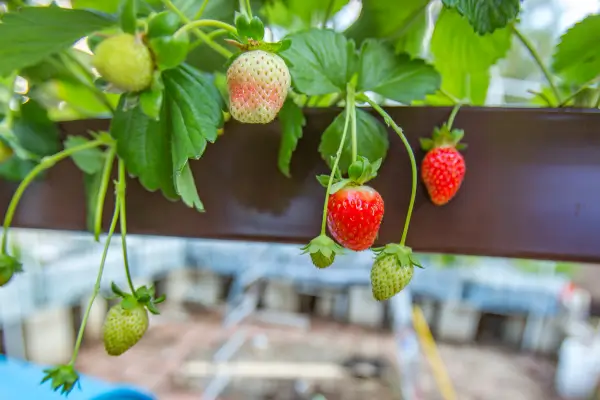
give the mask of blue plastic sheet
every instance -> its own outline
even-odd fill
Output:
[[[0,355],[0,400],[53,400],[66,399],[58,392],[53,392],[48,383],[40,386],[40,382],[43,377],[43,370],[47,367],[12,359]],[[81,391],[75,388],[68,397],[68,400],[157,400],[155,396],[140,389],[125,385],[112,384],[86,376],[80,376]]]

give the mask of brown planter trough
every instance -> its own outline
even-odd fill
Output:
[[[458,196],[445,207],[435,207],[429,202],[420,183],[408,243],[417,251],[596,262],[600,262],[600,112],[589,110],[481,108],[463,108],[456,117],[455,127],[465,129],[467,173],[465,182]],[[204,238],[305,243],[319,233],[324,191],[314,176],[327,170],[317,151],[320,135],[340,110],[334,109],[307,110],[307,124],[292,163],[292,179],[284,178],[277,169],[277,155],[280,138],[279,126],[275,123],[267,126],[229,123],[222,138],[208,148],[201,160],[192,162],[197,188],[208,212],[200,214],[182,204],[169,202],[159,193],[148,193],[134,180],[128,186],[128,224],[130,233]],[[50,229],[85,230],[85,206],[82,175],[69,160],[56,166],[43,181],[35,183],[26,193],[16,215],[15,226]],[[378,244],[399,240],[410,196],[410,168],[408,158],[400,140],[390,131],[390,149],[379,176],[372,184],[380,191],[385,201],[386,211]],[[391,115],[404,129],[420,160],[423,154],[418,148],[418,138],[430,135],[434,126],[442,124],[449,115],[450,108],[416,107],[388,108]],[[88,120],[60,124],[65,134],[82,134],[91,129],[107,129],[108,121]],[[0,207],[4,213],[16,184],[3,181],[0,185]],[[113,200],[109,195],[105,217],[109,218]]]

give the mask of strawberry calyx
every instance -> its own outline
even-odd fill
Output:
[[[120,289],[116,283],[112,282],[110,287],[117,298],[122,298],[121,307],[126,310],[132,310],[140,306],[147,308],[149,312],[156,315],[160,314],[160,312],[156,305],[164,302],[167,297],[163,295],[155,299],[155,288],[152,286],[149,288],[144,285],[136,289],[134,294],[127,293]]]
[[[15,257],[10,256],[6,254],[0,254],[0,287],[8,283],[12,278],[14,274],[23,272],[22,265]]]
[[[379,159],[372,163],[366,158],[366,157],[360,156],[348,167],[348,178],[343,178],[339,171],[336,171],[330,191],[330,195],[348,186],[361,186],[375,178],[382,163],[382,159]],[[330,175],[318,175],[317,179],[321,185],[327,188],[329,183]]]
[[[464,143],[459,143],[464,136],[464,130],[460,129],[450,129],[447,123],[445,123],[440,127],[435,127],[431,138],[421,138],[420,141],[421,147],[425,152],[437,148],[455,148],[459,150],[465,149],[468,146]]]
[[[343,254],[343,248],[327,235],[323,234],[311,240],[308,244],[300,249],[303,250],[303,254],[309,253],[313,264],[318,268],[325,268],[331,265],[334,261],[336,254]]]
[[[395,256],[400,266],[406,267],[410,266],[414,266],[419,268],[424,269],[424,268],[416,259],[410,247],[394,243],[390,243],[382,247],[372,248],[372,249],[375,254],[375,259],[378,260],[391,255]]]
[[[68,395],[76,385],[80,389],[79,375],[71,364],[61,365],[51,368],[43,370],[45,374],[40,384],[50,381],[52,390],[56,392],[56,391],[60,390],[61,394]]]

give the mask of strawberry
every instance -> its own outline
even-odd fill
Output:
[[[141,40],[135,36],[128,34],[122,33],[103,40],[95,49],[93,60],[93,65],[104,79],[118,89],[125,91],[138,92],[147,88],[151,85],[153,77],[154,65],[151,53]]]
[[[265,124],[274,120],[283,105],[289,88],[291,84],[291,78],[288,68],[283,59],[276,54],[261,50],[252,50],[240,54],[232,63],[227,71],[227,83],[229,91],[229,105],[231,116],[238,121],[245,123],[258,123]]]
[[[375,299],[379,301],[387,300],[397,294],[409,284],[413,277],[415,265],[422,268],[416,261],[412,254],[412,250],[408,247],[396,244],[389,244],[382,248],[374,249],[377,255],[371,271],[372,294]]]
[[[432,202],[436,205],[440,206],[449,202],[457,193],[464,179],[466,168],[465,160],[458,150],[466,147],[466,145],[458,143],[464,135],[464,131],[460,130],[451,130],[451,123],[443,125],[441,128],[436,128],[431,139],[421,139],[421,147],[427,152],[422,161],[421,168],[421,177],[426,187]]]
[[[334,262],[336,254],[341,254],[344,249],[336,243],[330,238],[324,234],[322,234],[315,238],[308,244],[301,249],[304,250],[302,254],[309,253],[313,264],[318,268],[322,269],[330,266]]]
[[[121,355],[135,345],[144,336],[149,324],[148,313],[145,307],[136,300],[133,296],[129,296],[119,303],[111,308],[106,316],[103,328],[103,339],[106,352],[110,355],[115,356]]]
[[[328,203],[327,225],[333,237],[345,248],[356,251],[362,251],[368,249],[375,242],[384,213],[384,203],[380,194],[374,189],[365,185],[356,186],[350,185],[337,191],[330,196]]]

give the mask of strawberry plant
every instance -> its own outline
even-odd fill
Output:
[[[555,107],[600,105],[600,57],[592,40],[600,30],[600,16],[590,15],[562,35],[549,67],[518,24],[523,1],[469,0],[406,0],[401,7],[393,0],[363,0],[359,18],[345,30],[332,29],[335,20],[348,6],[348,0],[309,1],[289,0],[72,0],[70,8],[53,4],[41,7],[22,0],[0,1],[0,177],[19,182],[5,215],[0,252],[0,287],[24,270],[16,255],[8,247],[8,232],[24,191],[56,164],[70,158],[83,173],[88,207],[88,227],[99,242],[107,192],[114,189],[115,201],[92,294],[81,325],[70,362],[47,370],[43,380],[66,395],[79,384],[75,364],[93,301],[100,291],[105,260],[112,237],[118,229],[121,235],[127,290],[111,285],[120,302],[107,313],[103,341],[108,355],[120,355],[141,340],[149,325],[148,313],[156,314],[163,297],[156,298],[152,288],[133,286],[127,255],[127,177],[135,177],[149,191],[159,191],[167,198],[204,213],[204,207],[190,165],[202,156],[216,140],[228,140],[226,120],[256,125],[277,121],[282,135],[277,166],[283,175],[290,177],[290,163],[307,123],[303,107],[341,107],[340,113],[322,133],[318,151],[331,173],[316,177],[324,188],[321,227],[315,226],[315,238],[302,248],[317,268],[327,268],[345,251],[366,251],[374,245],[389,205],[377,190],[377,174],[386,164],[387,155],[390,140],[400,140],[407,152],[412,179],[410,188],[398,187],[410,200],[399,242],[375,248],[371,276],[373,295],[377,301],[389,299],[409,284],[419,264],[407,242],[419,179],[417,160],[399,122],[392,119],[380,104],[455,106],[451,115],[422,145],[426,153],[421,163],[421,177],[433,203],[441,206],[460,196],[460,185],[468,185],[465,160],[460,152],[463,131],[453,128],[459,107],[485,104],[491,79],[489,69],[515,49],[523,49],[543,74],[547,87],[533,93],[530,102]],[[79,136],[63,137],[54,122],[90,118],[110,119],[109,130],[84,132]],[[433,16],[433,29],[428,28],[428,15]]]

